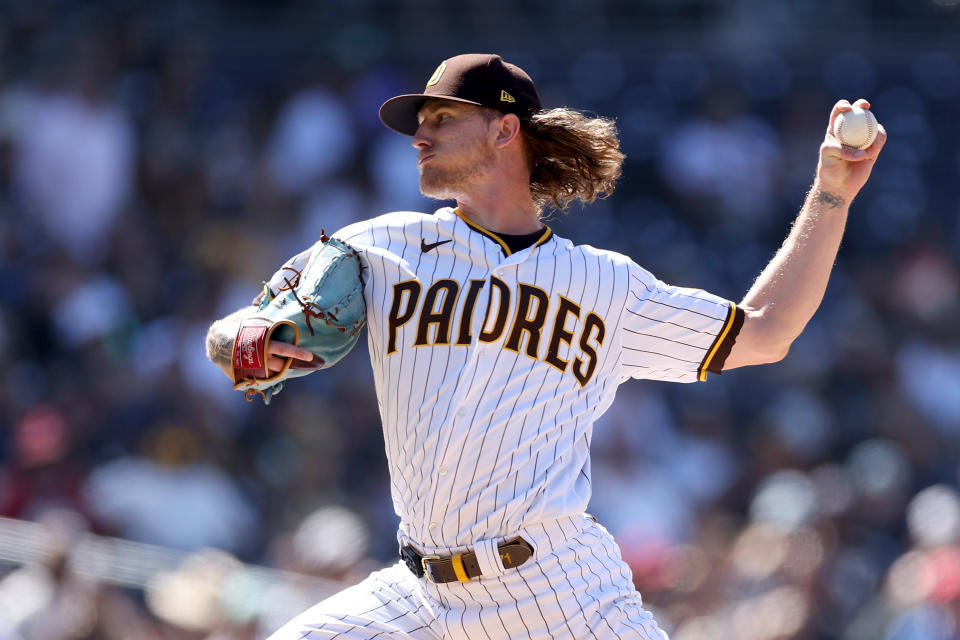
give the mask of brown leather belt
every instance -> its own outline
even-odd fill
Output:
[[[472,551],[443,558],[436,556],[423,556],[407,544],[400,549],[400,554],[406,565],[418,578],[426,578],[436,583],[446,583],[455,581],[466,582],[482,574],[476,554]],[[512,569],[525,563],[533,555],[533,547],[520,536],[498,546],[498,551],[504,569]]]

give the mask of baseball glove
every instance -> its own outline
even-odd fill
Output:
[[[360,274],[361,266],[357,251],[340,240],[323,235],[320,242],[311,251],[301,272],[294,264],[283,267],[266,287],[257,312],[241,321],[233,347],[233,373],[234,389],[243,391],[248,402],[258,394],[266,404],[282,389],[284,380],[305,375],[319,369],[330,367],[341,359],[355,346],[366,320],[366,311]],[[268,366],[268,347],[272,340],[283,341],[308,350],[314,354],[314,360],[307,363],[287,357],[280,372],[272,373]]]

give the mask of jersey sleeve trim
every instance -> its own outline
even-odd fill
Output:
[[[720,375],[724,363],[731,350],[744,321],[744,311],[731,301],[726,321],[722,330],[718,335],[700,366],[698,370],[698,381],[706,381],[708,372]]]

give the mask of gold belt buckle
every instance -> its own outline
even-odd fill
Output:
[[[421,566],[423,570],[425,575],[429,581],[436,583],[433,577],[427,561],[432,560],[438,560],[442,559],[438,556],[421,556]]]

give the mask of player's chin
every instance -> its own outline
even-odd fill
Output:
[[[449,182],[438,178],[436,175],[432,175],[428,172],[423,172],[420,177],[420,192],[426,197],[440,200],[457,199],[457,192],[452,187]]]

